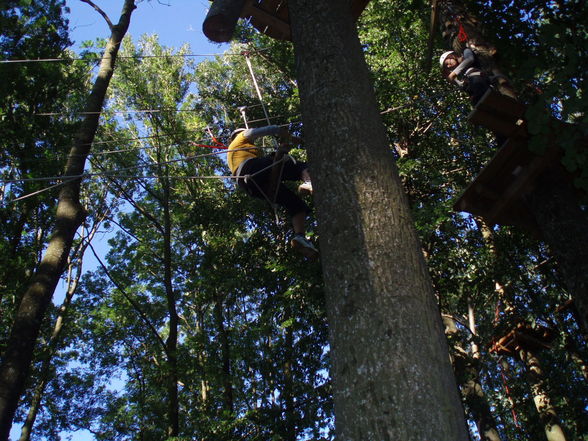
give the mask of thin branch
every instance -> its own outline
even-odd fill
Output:
[[[88,4],[92,7],[104,18],[108,25],[111,32],[112,32],[114,26],[111,21],[107,14],[99,7],[90,0],[80,0],[83,2]]]
[[[162,347],[164,352],[167,354],[167,348],[165,343],[154,326],[146,315],[141,309],[137,302],[132,299],[128,294],[124,288],[113,278],[108,269],[97,254],[93,246],[89,243],[89,247],[108,278],[122,294],[135,310],[141,318],[149,328]]]

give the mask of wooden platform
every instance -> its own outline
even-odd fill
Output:
[[[543,326],[532,326],[526,323],[518,323],[516,327],[503,336],[493,341],[490,346],[489,351],[502,355],[517,355],[519,350],[524,350],[536,352],[545,349],[551,349],[551,343],[555,337],[554,331],[550,328]]]
[[[471,184],[466,189],[454,205],[456,211],[466,212],[483,217],[488,224],[514,225],[535,231],[537,226],[533,217],[520,199],[531,190],[535,179],[540,173],[557,160],[558,154],[554,148],[542,155],[536,155],[528,150],[526,142],[511,137],[497,153]]]
[[[291,34],[287,0],[246,0],[240,17],[250,19],[253,26],[261,32],[273,38],[284,40],[291,40]],[[352,0],[352,16],[357,20],[369,2],[371,0]]]
[[[524,138],[527,136],[526,123],[524,118],[526,107],[517,101],[490,88],[479,101],[468,117],[470,123],[483,126],[495,133],[507,138],[513,137]]]
[[[524,117],[525,107],[513,99],[489,90],[468,117],[473,124],[481,125],[508,139],[470,185],[466,189],[454,205],[455,211],[466,212],[483,217],[488,224],[513,225],[537,232],[537,226],[535,220],[522,201],[522,197],[530,191],[537,176],[548,167],[557,162],[559,153],[555,147],[550,148],[542,155],[533,154],[527,147],[528,135]]]

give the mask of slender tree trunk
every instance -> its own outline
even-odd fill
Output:
[[[573,361],[576,366],[578,370],[581,374],[585,381],[588,381],[588,364],[584,357],[578,349],[577,345],[572,336],[566,333],[564,337],[565,339],[565,349],[568,354]]]
[[[546,391],[545,378],[538,359],[531,351],[521,349],[519,353],[520,358],[523,362],[527,370],[527,376],[530,384],[535,405],[541,420],[545,427],[545,433],[548,441],[565,441],[566,439],[557,414]]]
[[[99,116],[113,71],[120,44],[128,28],[132,12],[135,8],[134,0],[125,0],[119,23],[111,28],[111,35],[102,58],[97,78],[85,107],[85,112],[92,112],[85,117],[67,161],[64,174],[64,182],[59,195],[55,225],[53,233],[42,261],[20,303],[6,348],[0,368],[0,440],[7,440],[11,427],[12,421],[25,386],[25,381],[29,371],[35,345],[45,313],[50,303],[56,286],[64,270],[76,231],[83,221],[85,214],[79,200],[81,178],[67,178],[67,176],[78,176],[83,173],[86,160],[98,126]]]
[[[495,420],[480,380],[479,369],[480,364],[479,360],[480,354],[475,344],[472,345],[471,354],[469,353],[456,341],[453,346],[454,348],[452,359],[456,378],[462,394],[465,403],[470,412],[471,416],[475,422],[482,441],[500,441],[500,437],[497,430]],[[445,332],[450,340],[458,338],[458,330],[454,320],[450,317],[444,314],[443,319],[445,327]]]
[[[336,437],[342,440],[464,441],[468,439],[464,416],[450,364],[439,313],[409,210],[381,121],[370,78],[347,1],[289,0],[289,7],[300,89],[305,134],[316,190],[315,196],[320,232],[322,264],[325,281],[334,385]]]
[[[172,252],[171,237],[172,233],[170,209],[169,205],[170,197],[170,182],[166,179],[162,179],[163,193],[163,215],[164,219],[163,226],[164,230],[163,239],[164,269],[164,281],[169,320],[168,324],[169,330],[169,334],[166,340],[167,370],[168,410],[168,424],[167,433],[168,437],[175,437],[179,436],[179,415],[177,351],[179,319],[176,306],[176,297],[172,277]]]
[[[75,267],[70,259],[68,266],[69,270],[68,276],[67,291],[61,306],[49,341],[46,348],[42,366],[40,370],[40,378],[36,386],[28,413],[22,428],[19,441],[29,441],[36,418],[41,406],[41,402],[46,386],[49,381],[49,375],[51,363],[58,343],[65,324],[66,317],[72,300],[78,286],[82,270],[83,257],[88,245],[93,238],[103,218],[95,223],[88,235],[82,234],[83,240],[77,249],[74,254],[77,265],[75,277],[71,277]]]
[[[233,388],[230,364],[230,348],[228,336],[224,324],[222,300],[222,296],[218,295],[215,302],[214,308],[217,331],[219,333],[219,337],[221,348],[222,378],[223,390],[223,397],[224,409],[232,413],[233,411]]]
[[[294,339],[292,325],[285,328],[284,357],[284,364],[283,368],[284,376],[283,397],[282,400],[284,407],[283,407],[285,427],[284,437],[285,441],[296,441],[296,429],[295,418],[294,399],[293,395],[294,391],[293,368],[293,351]],[[286,306],[284,317],[285,320],[290,320],[292,316],[291,307]]]

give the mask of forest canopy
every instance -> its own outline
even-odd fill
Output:
[[[190,57],[189,41],[182,47],[163,47],[156,35],[132,35],[132,24],[122,41],[94,136],[87,145],[85,172],[80,178],[79,201],[84,216],[67,252],[59,287],[44,313],[11,433],[23,440],[58,440],[80,430],[98,440],[331,440],[335,438],[331,343],[321,263],[303,260],[289,246],[289,222],[285,213],[238,190],[227,166],[225,149],[230,132],[246,123],[254,128],[276,123],[305,138],[293,44],[269,38],[242,21],[227,51],[200,61]],[[454,211],[453,204],[499,149],[491,132],[467,123],[471,107],[466,95],[442,78],[437,57],[452,46],[437,29],[430,35],[430,4],[422,1],[372,0],[357,22],[359,37],[374,87],[377,103],[430,275],[471,440],[588,440],[587,331],[578,317],[573,298],[549,246],[534,233],[512,226],[488,224],[480,217]],[[3,60],[62,58],[70,61],[54,63],[2,63],[0,93],[0,257],[0,353],[6,362],[21,304],[48,247],[63,198],[58,178],[72,158],[72,145],[86,125],[87,101],[97,86],[97,62],[108,47],[106,39],[87,43],[81,54],[71,53],[64,1],[9,0],[0,8],[0,46]],[[495,49],[495,59],[525,106],[532,151],[545,151],[554,119],[576,129],[556,137],[566,172],[570,173],[585,217],[588,182],[588,155],[577,141],[588,137],[587,107],[588,7],[584,1],[493,0],[464,2]],[[308,226],[309,239],[322,246],[315,219]],[[429,38],[433,38],[432,69],[425,69]],[[297,161],[308,160],[307,151],[297,147],[290,152]],[[263,98],[259,99],[248,63],[249,59]],[[274,147],[267,138],[263,144],[269,153]],[[392,329],[390,338],[407,329]],[[401,371],[390,382],[404,380]],[[408,328],[420,325],[411,317]]]

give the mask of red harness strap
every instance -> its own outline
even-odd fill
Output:
[[[458,39],[461,43],[465,43],[467,42],[469,37],[468,36],[461,22],[459,17],[456,17],[456,20],[458,24],[459,29],[457,37],[458,37]]]

